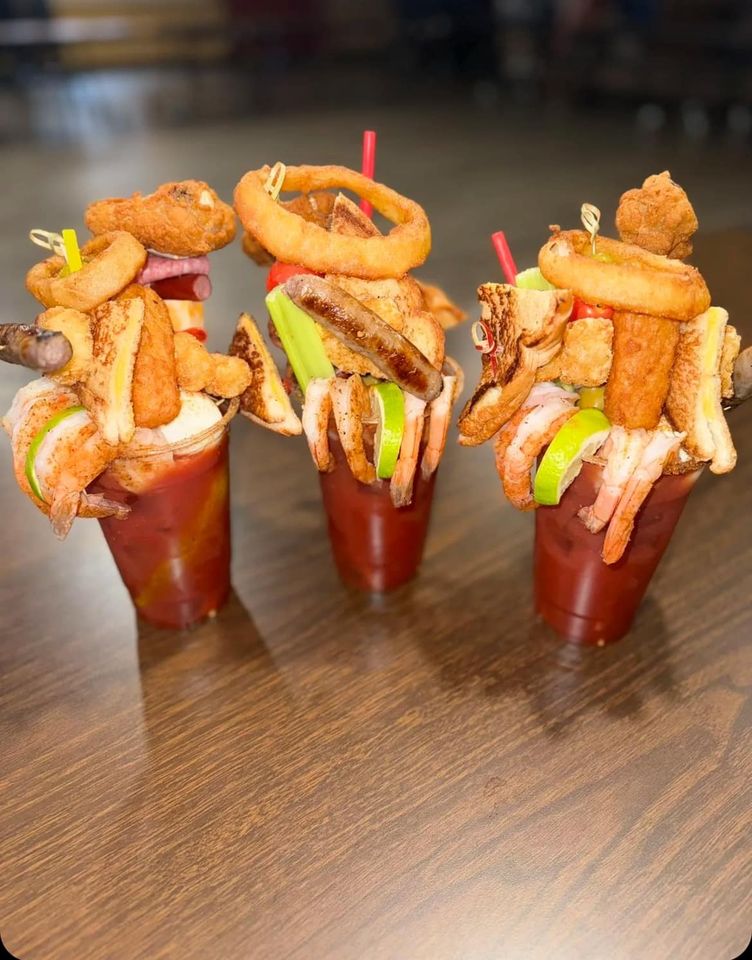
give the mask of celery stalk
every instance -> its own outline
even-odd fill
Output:
[[[285,295],[280,286],[268,293],[266,300],[267,308],[299,385],[304,393],[310,380],[316,378],[330,378],[334,376],[334,369],[326,354],[319,332],[312,318]]]

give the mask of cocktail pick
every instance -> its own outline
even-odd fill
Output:
[[[286,174],[286,164],[277,161],[271,169],[266,181],[264,185],[264,189],[272,199],[277,200],[282,189]]]
[[[503,273],[507,283],[515,286],[517,273],[517,269],[507,241],[505,235],[504,231],[498,231],[493,234],[491,239]]]
[[[599,233],[601,212],[597,207],[589,203],[583,203],[581,207],[581,220],[585,229],[589,233],[591,240],[592,253],[595,257],[596,251],[596,238]]]
[[[68,274],[77,272],[82,268],[83,264],[75,230],[71,228],[64,228],[61,234],[38,228],[29,231],[29,239],[37,245],[50,250],[57,255],[64,257]]]
[[[376,132],[372,130],[366,130],[363,132],[362,155],[362,163],[361,170],[362,174],[370,179],[374,179],[375,171],[376,139]],[[373,208],[370,202],[365,199],[360,199],[360,209],[370,218],[373,213]]]

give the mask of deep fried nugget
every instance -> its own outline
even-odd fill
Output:
[[[637,314],[616,312],[614,316],[613,361],[605,392],[605,413],[611,422],[632,429],[642,428],[652,430],[657,427],[668,392],[671,372],[680,335],[680,324],[669,319]]]
[[[180,413],[181,404],[177,379],[173,328],[168,311],[160,297],[152,289],[132,283],[117,298],[122,300],[139,299],[144,303],[145,313],[139,349],[136,358],[133,381],[133,403],[136,426],[153,429],[171,421]]]
[[[246,362],[238,357],[230,357],[216,353],[209,353],[206,349],[192,334],[185,332],[177,332],[174,337],[178,382],[181,388],[193,392],[204,390],[215,396],[229,398],[241,395],[251,383],[251,371]]]
[[[232,207],[222,201],[204,181],[187,180],[163,184],[153,193],[145,196],[137,192],[128,198],[108,198],[90,204],[85,211],[84,219],[88,228],[96,235],[113,230],[126,230],[146,247],[160,253],[166,253],[182,257],[203,255],[227,245],[235,237],[236,223]]]
[[[727,324],[724,331],[724,339],[720,363],[721,395],[724,399],[729,399],[734,396],[733,374],[735,361],[739,354],[741,343],[741,337],[734,326]]]
[[[423,296],[425,308],[431,312],[445,330],[464,322],[467,318],[467,313],[451,301],[443,289],[437,286],[421,280],[416,280]]]
[[[684,190],[672,180],[668,170],[660,174],[648,177],[640,188],[627,191],[622,195],[616,215],[616,226],[622,241],[634,244],[654,253],[678,259],[684,259],[692,254],[692,237],[698,228],[698,221],[693,208]]]
[[[536,379],[540,381],[560,379],[564,382],[581,386],[599,386],[606,382],[610,372],[613,356],[612,348],[613,334],[613,325],[610,319],[602,317],[585,317],[568,323],[565,329],[561,350],[551,361],[537,371]]]

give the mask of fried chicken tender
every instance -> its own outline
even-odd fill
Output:
[[[568,323],[565,329],[561,350],[551,361],[537,371],[536,380],[543,381],[559,379],[566,383],[582,386],[601,386],[608,378],[613,358],[613,325],[610,319],[602,317],[585,317]]]
[[[145,310],[142,332],[133,374],[133,403],[136,427],[155,428],[172,421],[180,413],[181,403],[178,386],[172,323],[168,312],[161,298],[152,289],[134,283],[119,294],[118,300],[141,299]]]
[[[616,312],[614,318],[613,361],[605,392],[605,413],[611,422],[630,429],[643,429],[654,430],[658,425],[669,388],[671,372],[680,335],[680,324],[669,319],[637,314]]]
[[[307,221],[315,223],[322,227],[326,226],[335,201],[335,194],[329,191],[314,191],[308,194],[302,194],[290,200],[282,201],[281,205],[288,210],[298,215]],[[242,238],[242,251],[259,266],[268,266],[275,262],[274,256],[268,252],[254,236],[246,231]]]
[[[115,230],[124,230],[131,234],[144,246],[158,252],[184,257],[204,255],[225,246],[233,240],[236,232],[235,214],[231,206],[223,202],[209,185],[202,181],[188,180],[163,184],[153,193],[145,196],[138,192],[127,198],[109,198],[94,202],[87,207],[84,217],[87,227],[96,235]]]
[[[251,370],[242,358],[209,352],[192,334],[185,332],[177,332],[174,337],[178,383],[182,389],[192,392],[205,391],[214,396],[228,398],[239,396],[248,388],[251,382]]]
[[[648,177],[640,188],[627,191],[622,195],[616,215],[616,226],[622,241],[635,244],[653,253],[683,260],[692,254],[692,237],[698,228],[698,221],[693,208],[684,190],[672,180],[668,170],[660,174]]]

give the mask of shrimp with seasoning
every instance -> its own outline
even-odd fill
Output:
[[[639,510],[652,489],[654,484],[661,476],[666,462],[679,448],[686,434],[665,430],[657,430],[651,434],[635,470],[629,479],[615,509],[607,530],[601,556],[606,564],[616,563],[622,556],[628,544]]]
[[[529,411],[522,419],[513,438],[509,444],[503,459],[502,482],[506,496],[514,506],[521,510],[528,510],[536,508],[532,493],[532,469],[538,455],[553,438],[557,432],[576,412],[569,400],[555,398]]]
[[[390,482],[390,496],[395,507],[407,506],[411,502],[414,479],[418,461],[423,430],[426,402],[412,394],[405,392],[405,415],[403,436],[398,460]]]
[[[450,421],[452,407],[457,390],[457,376],[444,374],[442,377],[444,386],[438,397],[430,403],[428,410],[428,436],[421,463],[421,474],[427,480],[436,470],[443,454],[446,443]]]
[[[321,472],[330,472],[335,465],[329,448],[328,429],[333,406],[331,392],[334,378],[314,378],[309,381],[306,391],[301,420],[311,454],[317,469]]]
[[[598,533],[608,524],[624,492],[625,488],[641,461],[642,455],[650,439],[650,432],[640,429],[632,430],[616,425],[612,428],[603,451],[606,461],[602,476],[602,482],[594,503],[579,510],[578,515],[586,527],[593,533]]]
[[[370,415],[370,398],[360,375],[354,374],[346,379],[332,378],[330,392],[334,416],[341,444],[351,471],[355,478],[365,484],[372,484],[376,478],[375,468],[366,455],[363,433],[363,418]]]

